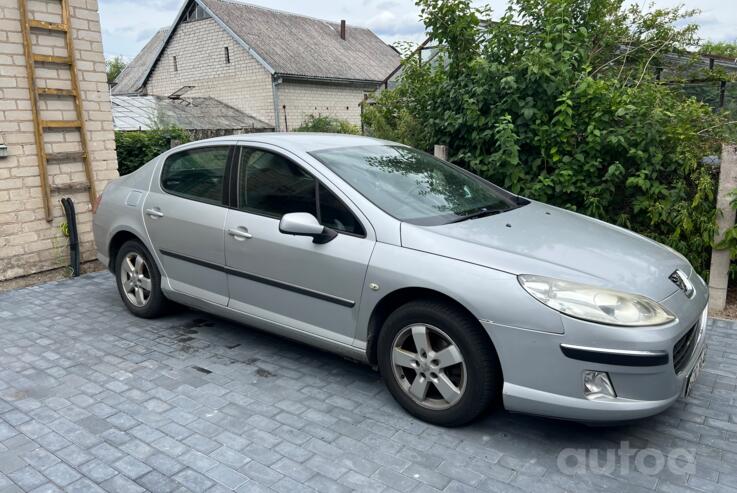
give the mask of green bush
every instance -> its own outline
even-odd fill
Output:
[[[705,105],[657,82],[654,75],[664,53],[681,52],[695,44],[695,26],[682,26],[681,19],[690,14],[677,8],[643,12],[636,6],[625,8],[622,0],[513,0],[498,23],[480,22],[489,15],[489,7],[473,8],[468,0],[418,0],[424,21],[437,44],[447,47],[439,62],[419,64],[416,57],[405,60],[403,75],[395,89],[382,92],[364,114],[364,125],[369,135],[397,140],[428,150],[435,144],[448,144],[452,161],[514,192],[623,226],[673,247],[686,255],[701,273],[706,273],[715,229],[715,180],[709,169],[700,164],[702,157],[716,153],[724,132],[724,119]]]
[[[737,42],[704,42],[699,51],[704,54],[722,56],[732,58],[737,58]]]
[[[311,115],[305,119],[302,125],[294,130],[297,132],[313,132],[330,133],[351,134],[356,135],[360,134],[360,128],[345,120],[327,116],[317,115],[319,116]]]
[[[116,131],[115,135],[118,163],[118,168],[120,175],[125,175],[134,171],[163,152],[171,148],[171,142],[176,141],[183,143],[189,142],[190,138],[188,133],[184,130],[176,127],[167,127],[144,131]]]

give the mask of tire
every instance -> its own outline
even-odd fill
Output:
[[[139,241],[131,240],[123,244],[118,253],[115,260],[115,272],[117,288],[123,302],[131,313],[138,317],[150,319],[164,314],[170,304],[161,291],[161,276],[156,264],[147,250]],[[128,260],[132,260],[133,268],[124,266]],[[137,270],[139,265],[136,260],[141,258],[140,271]],[[124,278],[133,281],[124,283]],[[136,280],[140,274],[144,277]],[[141,298],[137,293],[140,288]],[[131,282],[135,286],[131,290]]]
[[[419,419],[440,426],[453,427],[468,424],[477,418],[499,399],[501,392],[501,369],[496,351],[488,337],[473,319],[460,309],[444,301],[422,300],[405,304],[392,313],[383,324],[377,343],[379,369],[391,394],[406,411]],[[422,348],[417,345],[416,339],[429,348],[424,357]],[[448,365],[460,357],[461,362]],[[455,345],[456,351],[449,347]]]

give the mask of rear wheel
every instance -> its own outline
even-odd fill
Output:
[[[458,426],[471,422],[485,411],[499,394],[501,374],[496,353],[488,337],[473,319],[461,310],[445,302],[431,301],[415,301],[402,306],[388,317],[379,335],[378,346],[378,361],[380,370],[389,390],[398,402],[411,414],[430,423],[445,426]]]
[[[157,267],[147,250],[139,241],[131,240],[123,244],[118,252],[116,259],[116,276],[118,291],[125,305],[134,315],[144,318],[154,318],[164,313],[167,306],[168,301],[160,290],[161,277]]]

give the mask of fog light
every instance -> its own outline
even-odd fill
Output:
[[[584,373],[583,379],[584,385],[584,394],[587,399],[594,400],[601,398],[616,398],[616,393],[610,380],[609,375],[605,372],[587,370]]]

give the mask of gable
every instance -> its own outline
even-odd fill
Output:
[[[181,22],[197,20],[202,16],[209,16],[240,45],[250,53],[272,75],[320,80],[380,82],[396,68],[400,61],[399,54],[368,29],[348,26],[346,39],[340,39],[340,24],[227,0],[191,0],[183,5],[174,25],[178,26]],[[169,42],[175,26],[169,33],[144,79],[144,84],[157,64],[164,49]]]
[[[399,64],[400,58],[397,52],[368,29],[347,25],[345,41],[340,34],[340,23],[331,22],[233,1],[219,0],[198,0],[262,57],[280,75],[322,79],[337,79],[380,82]]]

